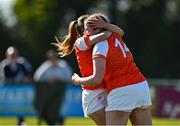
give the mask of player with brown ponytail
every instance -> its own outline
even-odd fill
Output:
[[[96,20],[102,20],[101,22],[105,24],[104,26],[109,26],[96,29],[94,29],[94,34],[88,33],[87,30],[88,32],[87,28],[85,31],[86,26],[84,26],[84,23],[89,16],[90,15],[84,15],[80,17],[77,20],[70,22],[67,35],[65,37],[62,41],[55,44],[58,48],[59,54],[62,57],[69,55],[75,48],[76,55],[78,62],[79,68],[82,75],[84,77],[91,75],[93,72],[92,48],[90,47],[96,43],[104,40],[111,36],[112,32],[122,33],[123,32],[121,29],[110,24],[101,18],[97,18]],[[82,99],[83,109],[85,117],[89,116],[97,125],[105,125],[105,113],[104,109],[106,105],[106,92],[104,88],[104,83],[102,82],[95,86],[82,86],[83,90],[82,95]],[[106,29],[110,31],[105,31],[101,29]]]

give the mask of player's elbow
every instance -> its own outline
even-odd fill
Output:
[[[102,82],[102,79],[97,79],[94,81],[95,85],[97,85]]]
[[[112,32],[110,31],[105,31],[104,34],[105,38],[109,38],[112,34]]]
[[[94,84],[97,85],[99,84],[103,81],[103,77],[96,76],[95,78],[94,76]]]

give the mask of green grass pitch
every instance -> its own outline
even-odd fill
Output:
[[[95,126],[94,122],[90,119],[81,117],[78,118],[70,117],[65,119],[65,124],[64,124],[65,126],[68,125],[82,125],[89,126],[87,125]],[[157,125],[157,126],[159,125],[163,126],[162,125],[164,126],[165,125],[175,125],[180,126],[180,119],[176,119],[160,118],[153,118],[153,124],[154,126]],[[17,119],[14,117],[0,117],[0,125],[16,125],[17,123]],[[26,122],[28,126],[31,125],[37,125],[38,121],[39,120],[35,117],[27,117],[26,120]],[[46,124],[44,121],[42,125],[46,125]],[[130,126],[130,123],[127,124]]]

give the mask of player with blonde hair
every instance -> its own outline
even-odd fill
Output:
[[[82,16],[76,20],[73,21],[69,24],[68,33],[62,41],[57,43],[56,45],[58,48],[59,53],[61,57],[63,57],[69,55],[75,48],[76,56],[77,58],[80,71],[83,77],[90,76],[93,72],[93,67],[92,56],[93,58],[92,50],[91,46],[98,42],[99,42],[106,39],[114,32],[121,34],[121,35],[124,34],[122,30],[116,26],[109,23],[108,22],[104,16],[102,19],[102,15],[98,14],[95,14],[91,16],[87,15]],[[104,88],[104,83],[102,82],[94,86],[89,86],[83,85],[82,88],[83,88],[82,97],[83,110],[86,118],[88,116],[94,120],[97,125],[105,125],[105,111],[104,111],[106,104],[106,96],[107,94]],[[88,24],[92,21],[87,19],[100,20],[104,23],[103,27],[100,29],[92,28],[92,26],[89,30]]]

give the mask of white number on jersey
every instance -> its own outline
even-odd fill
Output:
[[[117,39],[115,41],[115,47],[118,47],[119,46],[123,54],[124,58],[126,58],[126,52],[129,52],[130,51],[126,45],[124,44],[126,43],[122,43],[125,45],[122,45],[120,41]]]

